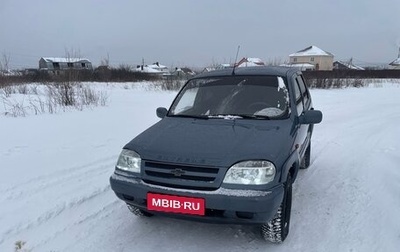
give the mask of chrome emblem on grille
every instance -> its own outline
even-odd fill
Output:
[[[171,172],[174,176],[179,177],[183,175],[184,173],[185,175],[185,171],[181,169],[177,168],[173,170],[171,170]]]

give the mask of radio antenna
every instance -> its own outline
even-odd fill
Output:
[[[238,45],[237,51],[235,59],[233,68],[232,73],[232,75],[235,75],[235,71],[237,59],[239,53],[240,47],[240,45]]]

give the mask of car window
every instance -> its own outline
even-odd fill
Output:
[[[282,77],[274,76],[224,76],[226,77],[196,79],[190,80],[185,86],[174,102],[168,116],[182,116],[205,117],[213,118],[222,115],[235,115],[247,118],[250,116],[261,116],[275,118],[282,118],[287,117],[290,112],[289,107],[289,95],[286,83]]]
[[[300,101],[301,103],[301,98],[302,98],[301,96],[301,92],[299,86],[297,82],[297,80],[295,80],[296,85],[294,85],[295,89],[294,87],[295,91],[296,103],[297,105]]]
[[[303,99],[303,104],[305,108],[308,108],[310,100],[309,93],[306,87],[303,79],[300,75],[296,78],[299,85],[300,89]]]
[[[178,113],[184,113],[184,112],[193,108],[195,97],[198,91],[198,87],[193,87],[195,88],[188,89],[185,96],[183,96],[179,103],[175,108],[175,112]]]
[[[296,105],[297,115],[301,115],[304,109],[303,104],[303,96],[301,94],[301,90],[299,85],[298,80],[297,78],[293,77],[294,86],[296,98]]]

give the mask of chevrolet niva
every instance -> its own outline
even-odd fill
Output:
[[[169,109],[159,107],[155,113],[162,119],[124,146],[110,180],[111,187],[119,199],[123,200],[134,215],[145,216],[159,215],[208,222],[243,224],[255,224],[260,226],[262,237],[267,241],[279,243],[284,241],[289,231],[292,196],[292,185],[300,169],[310,166],[311,140],[314,124],[321,122],[323,114],[313,108],[311,97],[301,72],[293,68],[279,67],[246,67],[248,68],[225,69],[198,75],[187,81],[178,94]]]

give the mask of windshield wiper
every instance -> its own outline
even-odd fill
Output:
[[[171,117],[177,117],[188,118],[203,119],[209,119],[209,116],[205,115],[195,115],[179,114],[175,114],[173,115],[168,115]]]
[[[214,115],[209,115],[209,118],[214,118],[219,119],[217,118],[224,119],[261,119],[270,120],[270,117],[263,115],[258,115],[240,114],[216,114]]]
[[[270,117],[263,115],[246,115],[241,114],[237,115],[245,119],[261,119],[270,120]]]

